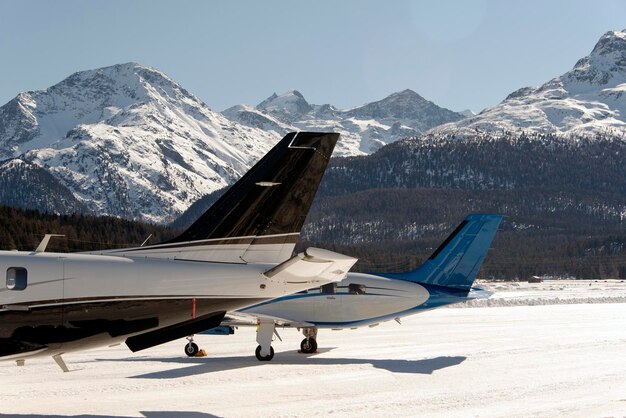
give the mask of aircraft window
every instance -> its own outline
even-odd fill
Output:
[[[335,294],[336,292],[337,283],[330,283],[320,287],[320,293],[325,294]]]
[[[12,290],[24,290],[27,286],[27,271],[25,268],[17,267],[12,267],[7,269],[6,280],[6,285],[7,289]]]
[[[366,293],[366,286],[361,284],[358,284],[352,283],[350,284],[349,285],[349,293],[352,294],[361,295]]]

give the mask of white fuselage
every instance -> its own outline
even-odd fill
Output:
[[[310,281],[291,282],[270,279],[263,274],[275,265],[264,264],[222,263],[84,254],[0,251],[0,358],[20,358],[43,351],[48,355],[123,341],[129,336],[211,314],[233,310],[302,290],[312,285]],[[26,272],[24,289],[15,288],[8,273],[16,269]]]

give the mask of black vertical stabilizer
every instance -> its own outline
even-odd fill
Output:
[[[335,133],[298,132],[288,134],[236,183],[195,222],[179,236],[165,243],[178,243],[211,239],[288,234],[299,233],[303,224],[339,135]]]

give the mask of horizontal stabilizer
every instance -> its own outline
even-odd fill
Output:
[[[313,285],[320,283],[336,282],[345,278],[350,268],[355,264],[358,259],[341,254],[325,250],[314,248],[308,248],[304,253],[300,253],[291,258],[268,271],[263,275],[269,279],[276,282],[293,283],[310,283]]]

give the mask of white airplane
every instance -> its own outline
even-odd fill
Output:
[[[289,133],[223,196],[189,228],[176,238],[162,244],[87,253],[52,253],[44,251],[52,235],[47,235],[35,251],[0,251],[0,271],[5,272],[5,280],[0,279],[0,360],[16,360],[19,366],[29,357],[50,355],[65,372],[68,368],[60,355],[68,352],[124,342],[134,352],[220,325],[226,312],[306,289],[312,286],[341,280],[356,260],[333,252],[311,248],[292,257],[297,238],[339,135],[332,133],[301,133]]]
[[[305,336],[300,345],[301,353],[314,353],[317,349],[317,331],[321,328],[340,329],[367,326],[373,327],[384,321],[394,319],[399,323],[401,317],[476,298],[489,297],[489,292],[471,288],[502,219],[500,215],[473,214],[467,217],[428,259],[424,264],[415,270],[404,273],[379,273],[371,274],[349,273],[345,279],[338,283],[332,283],[251,306],[232,313],[228,313],[220,327],[204,332],[210,334],[232,334],[236,326],[257,325],[257,358],[262,361],[270,361],[274,353],[271,343],[277,327],[287,327],[300,329]]]

